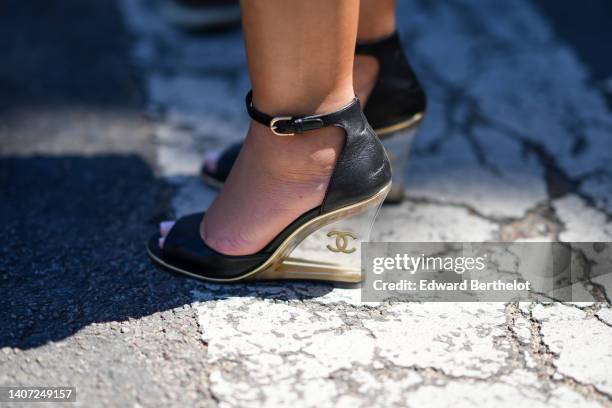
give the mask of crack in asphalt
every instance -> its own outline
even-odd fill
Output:
[[[561,232],[566,230],[566,226],[556,213],[551,201],[571,194],[580,197],[589,208],[606,215],[609,222],[612,215],[601,209],[594,198],[582,191],[583,183],[607,173],[606,169],[596,169],[572,178],[544,144],[531,140],[519,131],[484,114],[477,99],[468,93],[472,79],[466,78],[459,87],[445,80],[426,56],[415,52],[413,58],[420,60],[425,78],[435,85],[433,92],[443,103],[443,127],[429,142],[415,148],[416,153],[435,155],[457,132],[465,139],[479,166],[499,178],[505,173],[487,156],[487,151],[476,135],[477,128],[493,130],[520,146],[526,155],[536,158],[546,186],[546,199],[532,205],[518,217],[486,215],[473,205],[461,201],[441,200],[425,196],[410,196],[407,202],[415,204],[428,204],[465,210],[470,214],[495,225],[501,238],[516,225],[531,223],[534,218],[543,223],[552,239],[558,240]],[[520,369],[532,372],[552,384],[573,389],[589,400],[608,406],[611,397],[594,386],[558,372],[555,361],[559,356],[550,350],[542,335],[542,323],[513,303],[506,303],[504,311],[506,322],[499,326],[504,334],[494,337],[494,348],[506,354],[505,363],[500,365],[495,373],[484,377],[475,375],[453,375],[436,366],[400,365],[382,356],[378,347],[374,348],[372,364],[381,367],[363,366],[355,362],[351,369],[341,368],[333,371],[324,377],[333,380],[338,389],[351,389],[355,392],[356,384],[349,375],[356,370],[363,370],[374,375],[418,375],[421,381],[405,389],[411,391],[426,385],[444,386],[456,382],[469,382],[492,384]],[[236,313],[248,313],[248,307],[264,299],[272,304],[287,305],[313,313],[330,310],[330,303],[300,295],[299,290],[273,295],[257,295],[259,289],[247,287],[242,289],[221,289],[203,297],[202,302],[217,302],[216,297],[247,296],[246,300],[234,309]],[[395,304],[391,302],[380,305],[352,305],[338,301],[332,308],[342,323],[339,327],[317,329],[300,340],[307,340],[310,336],[330,332],[362,331],[370,338],[377,339],[377,333],[364,325],[364,320],[383,320]],[[197,76],[201,75],[226,81],[235,86],[240,81],[242,68],[219,69],[187,65],[177,68],[159,59],[150,61],[143,69],[168,77],[178,75]],[[224,394],[215,390],[215,385],[209,376],[216,370],[237,382],[241,381],[255,387],[261,384],[250,377],[240,359],[233,356],[226,356],[217,361],[210,362],[207,368],[209,379],[208,390],[216,405],[223,403]],[[480,21],[475,9],[464,4],[453,3],[449,7],[464,20],[465,30],[475,35],[487,36],[488,30]],[[573,139],[572,154],[577,157],[585,154],[589,147],[587,139],[580,129],[585,124],[567,114],[563,126]],[[588,275],[589,289],[599,304],[579,308],[609,327],[611,326],[595,314],[610,301],[603,286],[593,282]],[[161,48],[160,55],[172,55],[173,44],[162,36],[153,35],[149,40]],[[167,106],[159,104],[151,108],[150,115],[161,124],[169,121]],[[486,46],[499,49],[512,49],[512,43],[492,36]],[[238,317],[226,316],[223,321],[248,338],[250,329],[240,329]],[[285,361],[300,354],[316,358],[303,347],[297,350],[277,354]],[[521,319],[529,323],[530,338],[526,341],[520,338],[518,324]],[[415,31],[407,30],[408,44],[420,35]],[[198,319],[199,330],[204,334],[207,329]],[[201,341],[208,353],[209,342],[202,337]],[[260,390],[256,398],[263,399],[264,394]],[[426,10],[429,6],[422,2],[421,8]],[[193,131],[191,127],[183,127],[183,131]],[[556,44],[542,44],[543,49]],[[546,304],[535,301],[531,306]],[[252,346],[259,347],[256,342],[250,342]],[[602,122],[600,126],[607,127],[608,123]]]

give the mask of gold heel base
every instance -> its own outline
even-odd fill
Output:
[[[352,268],[331,263],[318,262],[294,258],[286,258],[277,268],[264,271],[252,276],[250,280],[303,280],[332,282],[359,283],[362,281],[362,272],[360,268]]]

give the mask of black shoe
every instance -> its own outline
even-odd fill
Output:
[[[170,23],[182,29],[189,31],[197,31],[220,30],[237,26],[240,22],[240,9],[238,0],[163,0],[159,7],[160,12],[165,19]]]
[[[250,92],[247,96],[247,109],[252,119],[271,128],[276,135],[286,137],[329,126],[341,127],[346,133],[345,143],[330,179],[323,203],[319,206],[303,214],[287,227],[262,250],[252,255],[232,256],[220,253],[207,246],[200,237],[200,226],[204,213],[192,214],[179,219],[165,238],[163,249],[159,248],[159,234],[154,235],[148,242],[148,252],[156,262],[174,271],[209,281],[222,282],[232,282],[244,280],[295,279],[320,280],[355,283],[361,281],[360,252],[360,242],[369,240],[369,233],[376,214],[391,187],[391,167],[383,146],[363,115],[357,97],[347,106],[333,113],[296,118],[280,117],[273,118],[253,108]]]
[[[379,63],[379,72],[376,83],[364,108],[364,112],[368,121],[385,146],[393,167],[398,170],[393,172],[393,187],[387,198],[386,203],[400,203],[404,197],[404,171],[408,158],[411,145],[417,130],[424,116],[426,107],[426,96],[403,50],[398,34],[394,33],[387,38],[370,43],[357,44],[356,55],[367,55],[375,57]],[[220,188],[226,180],[242,146],[242,141],[230,146],[220,154],[214,171],[210,170],[204,165],[201,169],[201,176],[204,182],[213,188]]]

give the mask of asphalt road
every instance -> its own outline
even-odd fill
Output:
[[[584,2],[578,6],[575,2],[566,0],[559,1],[551,0],[534,0],[533,2],[548,19],[553,27],[558,37],[572,46],[583,62],[589,67],[590,73],[589,79],[595,88],[599,88],[606,97],[612,110],[612,52],[607,51],[612,40],[612,27],[609,23],[609,19],[612,14],[612,3],[605,0],[593,0]]]
[[[79,379],[78,400],[104,405],[139,401],[148,405],[167,399],[188,404],[206,397],[205,381],[196,383],[197,393],[181,383],[202,369],[199,355],[205,347],[196,337],[183,334],[198,329],[190,307],[192,282],[152,268],[144,250],[144,240],[168,211],[170,188],[156,176],[151,164],[154,157],[150,124],[143,114],[142,82],[127,56],[130,40],[114,2],[69,0],[43,2],[11,0],[0,5],[0,177],[0,337],[0,384],[72,384]],[[66,340],[59,349],[54,344]]]

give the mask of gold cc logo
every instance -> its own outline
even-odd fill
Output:
[[[333,252],[337,253],[341,252],[349,254],[354,252],[356,249],[355,247],[348,249],[348,238],[357,239],[356,235],[350,232],[336,231],[335,230],[327,233],[327,236],[330,237],[335,236],[335,248],[327,244],[327,249]]]

